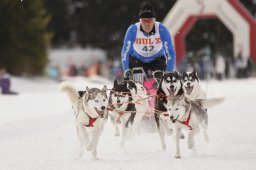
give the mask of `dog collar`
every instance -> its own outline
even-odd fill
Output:
[[[192,126],[190,125],[189,124],[191,114],[191,110],[189,113],[188,119],[187,117],[187,120],[183,121],[179,121],[180,123],[188,127],[190,131],[191,129],[192,131]]]
[[[93,127],[94,122],[95,122],[98,117],[94,118],[91,118],[87,113],[87,115],[89,118],[89,124],[84,126],[88,127]]]

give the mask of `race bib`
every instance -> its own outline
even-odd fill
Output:
[[[157,22],[155,23],[155,27],[156,33],[153,35],[148,36],[150,37],[145,36],[143,32],[140,29],[140,23],[137,23],[137,30],[136,39],[133,45],[136,52],[141,55],[145,57],[150,57],[157,53],[161,50],[163,46],[161,40],[159,30],[159,23]]]

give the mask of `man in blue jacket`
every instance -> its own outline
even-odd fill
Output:
[[[128,29],[126,33],[122,50],[121,54],[122,58],[122,66],[124,71],[124,75],[125,79],[132,79],[132,74],[133,68],[142,67],[147,76],[151,77],[153,72],[173,72],[176,56],[172,43],[171,36],[169,32],[165,26],[159,22],[155,21],[155,12],[153,6],[148,2],[144,2],[141,6],[139,14],[139,22],[131,25]],[[159,79],[161,78],[162,74],[157,75],[161,77],[156,77]]]

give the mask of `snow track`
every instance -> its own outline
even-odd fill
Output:
[[[187,149],[186,139],[181,141],[181,149],[182,159],[177,161],[174,157],[174,153],[175,149],[172,137],[166,136],[167,150],[161,152],[160,141],[158,133],[143,133],[135,139],[127,142],[126,149],[122,151],[119,146],[120,140],[120,136],[115,138],[113,128],[109,121],[106,124],[98,145],[98,151],[99,161],[91,161],[91,155],[87,153],[82,159],[78,159],[77,155],[78,147],[75,130],[73,112],[67,97],[65,94],[60,94],[57,90],[58,83],[44,80],[31,81],[23,79],[17,78],[14,81],[14,89],[21,93],[17,96],[0,96],[0,169],[7,170],[53,170],[57,169],[66,170],[74,169],[101,170],[153,170],[188,169],[192,170],[205,169],[213,170],[220,169],[231,170],[254,169],[256,165],[256,114],[254,105],[256,100],[256,79],[240,80],[231,80],[224,82],[211,81],[208,85],[208,92],[207,97],[225,96],[226,100],[220,105],[208,110],[209,114],[209,132],[210,142],[205,144],[202,133],[196,137],[196,144],[197,152],[194,153]],[[85,81],[75,81],[77,85],[84,87]],[[202,82],[204,88],[206,86],[205,82]]]

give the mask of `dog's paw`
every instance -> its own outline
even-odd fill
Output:
[[[163,151],[166,151],[166,144],[162,144],[161,146]]]
[[[181,159],[181,155],[175,155],[176,160],[177,159]]]
[[[120,133],[118,128],[116,126],[115,133],[114,135],[117,137],[120,136]]]
[[[90,143],[87,147],[87,151],[92,151],[93,145],[91,144]]]
[[[167,135],[170,136],[172,135],[173,131],[173,129],[167,129],[166,132]]]
[[[90,160],[95,161],[99,160],[99,158],[97,157],[92,157],[92,159]]]
[[[116,137],[120,136],[120,133],[116,133],[114,134]]]
[[[185,139],[185,135],[181,132],[180,133],[180,139]]]
[[[121,142],[120,145],[120,147],[123,151],[124,147],[124,142]]]
[[[81,158],[83,157],[83,151],[79,151],[78,157]]]
[[[204,135],[204,140],[207,142],[209,142],[209,138],[207,134]]]
[[[188,146],[189,149],[194,149],[195,148],[194,145],[195,144],[189,143]]]

